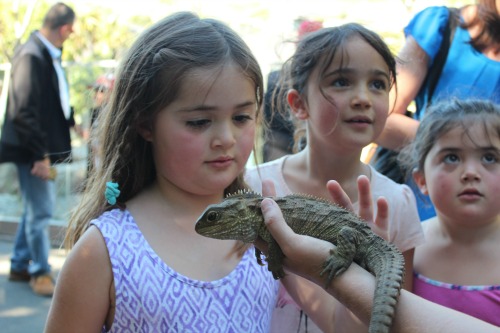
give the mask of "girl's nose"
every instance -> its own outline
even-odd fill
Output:
[[[469,181],[478,180],[482,177],[480,177],[480,173],[478,171],[478,166],[474,163],[470,162],[472,163],[466,163],[461,177],[462,181]]]
[[[216,128],[214,128],[214,137],[212,143],[213,147],[220,147],[227,148],[232,146],[235,142],[235,135],[233,130],[233,126],[230,124],[222,124]]]
[[[359,109],[359,108],[363,109],[367,108],[371,106],[371,102],[369,92],[367,88],[365,87],[359,87],[361,88],[357,89],[355,94],[352,99],[352,104],[353,108],[355,108]]]

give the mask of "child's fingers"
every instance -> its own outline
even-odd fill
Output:
[[[262,192],[263,196],[269,196],[274,197],[276,194],[275,186],[273,181],[269,179],[266,179],[262,181]]]
[[[338,205],[345,208],[346,209],[354,212],[354,209],[350,199],[337,181],[333,180],[331,180],[327,182],[327,188],[332,198],[332,201]]]
[[[387,199],[383,197],[379,197],[377,200],[377,215],[375,220],[375,224],[382,230],[386,230],[387,236],[388,237],[389,212],[389,205]],[[389,238],[384,238],[387,239]]]
[[[358,191],[358,195],[359,209],[358,214],[363,220],[368,221],[374,221],[373,214],[373,204],[371,190],[370,181],[368,177],[362,175],[357,178]]]

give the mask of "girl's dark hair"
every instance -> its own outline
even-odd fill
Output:
[[[293,56],[285,62],[282,69],[280,82],[276,86],[274,100],[278,101],[273,107],[274,112],[280,112],[284,115],[288,110],[286,95],[289,89],[294,89],[300,94],[305,96],[305,90],[309,79],[314,69],[319,67],[318,87],[326,74],[326,71],[337,54],[346,57],[343,48],[347,41],[354,37],[360,37],[376,50],[382,57],[388,66],[391,79],[390,88],[396,83],[396,61],[394,56],[388,46],[378,34],[356,23],[350,23],[335,27],[324,28],[309,34],[298,43],[297,48]],[[295,145],[294,150],[297,151],[305,130],[298,125],[295,134]],[[342,59],[342,63],[346,63],[349,59]],[[323,95],[328,99],[322,90]]]
[[[157,114],[177,98],[184,78],[194,69],[222,69],[226,64],[233,63],[241,67],[242,71],[255,85],[255,91],[259,117],[263,96],[263,79],[259,65],[249,48],[239,35],[222,22],[212,19],[202,19],[193,13],[179,12],[161,20],[144,31],[133,44],[121,63],[116,75],[116,80],[108,102],[98,117],[97,140],[101,145],[100,166],[91,171],[80,203],[71,217],[66,242],[67,247],[72,246],[85,231],[90,221],[113,207],[107,204],[104,195],[106,181],[118,182],[120,189],[120,202],[127,202],[155,180],[156,174],[151,144],[139,134],[138,129],[152,127]],[[233,192],[244,187],[243,174],[229,186],[225,193]]]
[[[65,25],[74,23],[75,17],[75,13],[73,9],[67,5],[60,2],[55,4],[49,9],[44,18],[43,22],[43,26],[51,30],[55,30]]]
[[[470,40],[470,44],[477,50],[481,52],[488,47],[494,45],[500,45],[500,14],[497,9],[496,4],[496,0],[478,0],[477,5],[478,10],[477,14],[472,21],[466,24],[462,22],[461,26],[465,29],[476,26],[479,26],[479,34]]]
[[[491,129],[500,137],[500,106],[493,103],[487,100],[469,99],[465,100],[453,99],[436,103],[429,107],[420,123],[414,140],[399,153],[398,160],[409,176],[413,169],[424,170],[424,164],[428,154],[438,139],[453,129],[462,128],[465,136],[469,136],[468,130],[472,123],[480,123],[483,127],[485,133],[491,133]]]

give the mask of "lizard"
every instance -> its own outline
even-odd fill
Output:
[[[337,276],[341,274],[354,262],[373,274],[376,279],[376,289],[374,295],[374,302],[369,327],[369,333],[389,333],[404,276],[404,257],[397,247],[375,234],[368,225],[355,214],[350,211],[328,201],[307,195],[292,194],[286,196],[273,198],[280,208],[287,223],[295,233],[306,235],[328,241],[335,245],[323,266],[321,277],[326,273],[326,287]],[[198,234],[215,239],[229,239],[252,243],[259,237],[268,244],[267,265],[274,278],[279,279],[285,276],[283,265],[284,254],[265,226],[260,204],[264,197],[251,191],[242,190],[236,193],[228,195],[220,203],[209,205],[198,219],[194,228]],[[257,262],[262,265],[262,252],[255,247]]]

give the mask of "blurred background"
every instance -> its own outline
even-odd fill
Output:
[[[75,33],[64,43],[63,62],[70,86],[71,102],[75,110],[77,123],[87,130],[90,122],[90,111],[93,106],[92,87],[100,76],[112,73],[124,52],[142,30],[153,22],[176,11],[186,10],[195,12],[204,17],[213,17],[224,21],[239,33],[250,46],[260,63],[265,79],[270,71],[278,68],[293,52],[298,26],[302,20],[322,21],[324,28],[350,22],[358,22],[381,34],[396,55],[404,40],[402,29],[416,12],[430,5],[462,6],[474,1],[403,0],[198,0],[74,0],[65,2],[76,11]],[[11,57],[16,46],[25,41],[33,30],[40,28],[43,15],[55,1],[33,0],[0,0],[0,123],[3,121]],[[78,189],[86,174],[87,152],[87,141],[76,136],[73,141],[74,153],[74,163],[57,166],[58,170],[57,182],[58,194],[56,212],[52,225],[64,228],[70,211],[78,199]],[[0,233],[9,233],[15,230],[21,210],[17,176],[14,165],[0,163]]]

